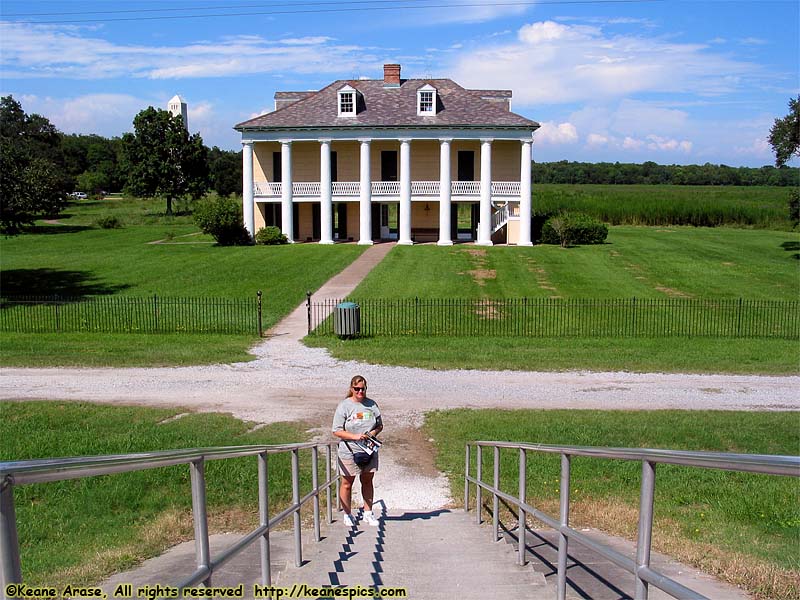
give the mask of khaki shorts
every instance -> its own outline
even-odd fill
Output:
[[[339,456],[337,458],[339,469],[341,474],[347,476],[355,476],[367,472],[375,472],[378,470],[379,462],[378,453],[374,452],[369,463],[363,467],[359,467],[352,459],[344,459]]]

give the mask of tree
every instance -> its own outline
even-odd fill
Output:
[[[209,166],[212,189],[217,192],[220,196],[227,196],[231,194],[236,194],[241,195],[243,182],[242,177],[242,151],[227,151],[214,146],[209,150]]]
[[[800,95],[799,97],[790,99],[789,104],[790,111],[788,115],[782,118],[775,119],[768,138],[770,144],[776,157],[775,163],[777,167],[782,167],[794,156],[800,156]]]
[[[21,105],[10,96],[0,98],[0,197],[0,231],[6,235],[17,235],[25,225],[32,224],[35,219],[47,216],[56,216],[66,206],[72,182],[64,170],[64,159],[60,144],[60,132],[45,118],[37,114],[26,115]]]
[[[122,139],[122,159],[127,175],[126,191],[136,196],[164,196],[166,200],[166,215],[172,215],[172,200],[188,196],[195,200],[204,194],[208,186],[208,152],[199,134],[189,135],[180,116],[173,117],[168,111],[148,107],[133,118],[134,134],[126,133]]]

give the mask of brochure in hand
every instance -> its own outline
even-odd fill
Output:
[[[379,450],[382,446],[382,442],[376,437],[370,434],[367,434],[367,438],[362,440],[350,442],[359,448],[356,451],[361,451],[365,452],[370,455]]]

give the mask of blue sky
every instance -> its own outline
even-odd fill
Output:
[[[150,105],[164,108],[176,92],[188,101],[190,130],[200,132],[206,144],[235,150],[241,146],[232,125],[272,109],[275,90],[316,90],[336,79],[364,77],[381,78],[383,63],[400,62],[403,77],[448,77],[468,88],[513,89],[512,110],[543,124],[535,136],[534,158],[538,161],[566,160],[679,163],[712,163],[758,166],[774,161],[766,137],[775,117],[786,115],[788,100],[800,91],[800,4],[797,0],[604,2],[498,0],[495,4],[464,0],[297,1],[281,0],[143,0],[135,2],[24,0],[0,0],[0,95],[13,94],[27,112],[45,114],[61,131],[116,136],[130,130],[134,114]]]

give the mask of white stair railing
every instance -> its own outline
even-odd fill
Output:
[[[491,232],[494,233],[500,229],[507,224],[509,216],[508,204],[500,207],[492,214],[491,225]]]

